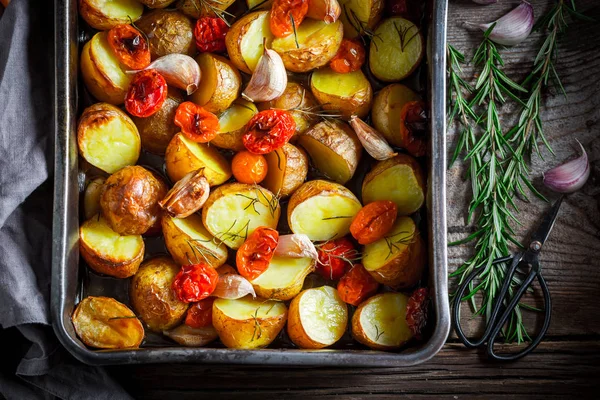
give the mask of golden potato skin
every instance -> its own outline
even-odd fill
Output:
[[[335,112],[340,114],[343,119],[348,119],[353,115],[363,118],[367,116],[371,110],[373,95],[372,87],[369,81],[363,76],[363,82],[367,84],[359,90],[356,90],[350,97],[342,96],[332,93],[327,93],[320,90],[314,85],[312,77],[310,82],[311,90],[315,98],[321,105],[323,110]],[[356,71],[355,74],[363,75],[362,71]],[[347,76],[350,74],[341,74],[342,76]]]
[[[131,280],[129,294],[131,303],[136,313],[148,327],[151,331],[160,332],[177,326],[185,317],[189,304],[180,301],[171,287],[176,275],[180,270],[180,266],[168,257],[157,257],[145,261]]]
[[[296,125],[295,135],[303,133],[311,127],[317,121],[316,117],[304,112],[296,110],[306,110],[315,112],[315,108],[318,104],[312,93],[299,83],[288,81],[285,91],[281,96],[274,100],[267,102],[259,103],[257,108],[261,111],[271,109],[275,109],[290,110]]]
[[[228,109],[238,97],[241,90],[242,79],[240,73],[231,61],[221,56],[209,53],[201,53],[196,59],[200,67],[202,79],[199,88],[190,97],[191,101],[201,106],[206,110],[213,113],[218,114]]]
[[[145,333],[142,324],[132,311],[125,305],[112,298],[89,296],[82,300],[77,306],[71,318],[75,331],[84,344],[91,347],[105,349],[115,349],[138,348],[144,338]]]
[[[193,32],[194,27],[192,22],[188,17],[181,13],[176,11],[170,11],[158,9],[151,12],[143,16],[135,25],[148,36],[152,60],[168,54],[177,53],[185,54],[191,56],[195,55],[196,47]]]
[[[130,19],[126,17],[124,18],[120,18],[107,14],[102,8],[105,2],[97,0],[79,0],[79,15],[93,28],[99,30],[108,30],[119,24],[126,24],[130,23]],[[127,13],[133,22],[137,21],[141,16],[143,12],[143,7],[135,0],[121,0],[120,3],[125,4],[129,7],[131,7],[133,12]]]
[[[419,95],[409,88],[401,84],[390,84],[378,92],[374,98],[371,112],[371,116],[374,127],[382,134],[390,144],[400,147],[403,145],[400,136],[400,123],[401,121],[399,116],[403,106],[410,101],[414,101],[422,99]]]
[[[244,37],[249,30],[252,22],[268,13],[268,11],[258,11],[249,13],[236,20],[229,30],[226,36],[226,46],[229,58],[235,67],[248,74],[251,74],[252,72],[243,57],[241,47],[242,41]],[[266,37],[266,44],[268,48],[271,45],[272,37]]]
[[[288,197],[303,184],[306,179],[308,171],[308,158],[304,150],[287,142],[283,147],[265,155],[268,166],[268,170],[266,178],[261,184],[273,193],[277,194],[282,198]],[[279,174],[284,176],[279,181]]]
[[[307,290],[303,291],[292,300],[289,307],[287,329],[288,335],[293,342],[299,347],[303,349],[319,349],[325,347],[322,343],[312,340],[305,330],[301,322],[300,316],[299,305],[302,296]]]
[[[217,16],[213,9],[218,10],[225,10],[236,0],[202,0],[204,1],[196,0],[180,0],[177,4],[177,9],[189,17],[194,19],[198,19],[201,17],[213,17]]]
[[[158,202],[164,198],[168,190],[166,184],[152,173],[141,166],[130,166],[122,169],[109,177],[105,182],[101,196],[100,205],[104,216],[113,230],[123,235],[130,235],[143,234],[157,222],[161,214],[161,210]]]

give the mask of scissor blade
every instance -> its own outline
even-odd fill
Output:
[[[536,232],[531,236],[531,242],[538,241],[543,245],[547,239],[553,227],[557,217],[564,196],[561,196],[554,204],[551,208],[545,215]]]

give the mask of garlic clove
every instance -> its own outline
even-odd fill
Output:
[[[318,257],[318,253],[316,248],[307,235],[303,234],[289,234],[287,235],[283,235],[279,237],[278,243],[274,253],[275,256],[289,257],[294,258],[311,258],[317,261]]]
[[[256,102],[262,102],[274,100],[282,95],[286,88],[287,84],[287,73],[281,57],[274,50],[268,49],[264,46],[264,51],[250,80],[246,88],[242,94],[243,98],[249,101]]]
[[[360,119],[356,115],[352,115],[350,119],[350,124],[354,130],[366,151],[374,158],[380,161],[389,159],[397,155],[387,142],[383,135]]]
[[[199,169],[189,173],[176,183],[172,189],[167,194],[164,199],[159,202],[160,207],[164,209],[168,214],[176,218],[184,218],[198,211],[204,204],[208,198],[210,191],[210,187],[208,181],[204,176],[203,169]]]
[[[159,58],[154,61],[143,70],[151,69],[155,69],[164,77],[168,84],[185,90],[189,96],[198,89],[201,77],[201,71],[197,62],[191,57],[183,54],[173,53]],[[136,73],[140,71],[126,71],[129,73]]]
[[[254,297],[256,296],[253,286],[246,278],[236,274],[228,274],[224,275],[220,275],[217,285],[211,296],[227,299],[238,299],[250,294]]]
[[[324,21],[325,23],[329,24],[333,23],[337,21],[341,14],[341,7],[338,0],[308,0],[308,9],[306,17],[313,19]]]
[[[583,153],[577,158],[551,169],[544,173],[543,178],[544,184],[553,191],[561,193],[571,193],[576,191],[583,187],[590,175],[590,166],[587,154],[583,146],[578,142]]]
[[[509,46],[517,45],[526,39],[530,34],[534,24],[534,16],[533,7],[527,1],[523,1],[520,5],[505,15],[494,22],[489,23],[475,24],[468,23],[468,25],[474,26],[485,32],[493,25],[494,26],[488,37],[496,43]]]

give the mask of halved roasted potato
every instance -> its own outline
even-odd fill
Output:
[[[122,24],[126,24],[137,21],[142,15],[144,8],[137,0],[115,0],[111,1],[101,0],[79,0],[79,15],[93,28],[99,30],[108,30],[117,25]]]
[[[344,26],[344,36],[348,38],[354,38],[364,34],[366,30],[372,30],[381,18],[384,7],[384,0],[338,0],[342,9],[340,19]]]
[[[260,298],[253,299],[249,296],[236,300],[216,299],[213,304],[212,321],[222,343],[229,348],[250,349],[267,347],[278,335],[285,325],[287,318],[287,308],[284,303]]]
[[[173,3],[174,3],[175,0],[136,0],[138,1],[149,8],[153,9],[160,8],[164,8],[168,6]]]
[[[368,114],[371,108],[372,98],[372,91],[371,84],[360,70],[343,74],[335,72],[329,68],[324,68],[314,72],[311,76],[310,81],[311,89],[313,94],[324,110],[328,110],[339,113],[342,117],[347,118],[353,115],[363,118]]]
[[[127,74],[123,70],[119,61],[110,47],[107,38],[107,32],[98,32],[85,44],[81,53],[80,60],[81,72],[84,84],[90,93],[98,100],[112,104],[119,105],[123,103],[133,75]]]
[[[231,177],[231,168],[229,163],[224,157],[216,148],[205,143],[194,142],[188,139],[183,134],[179,133],[173,137],[166,150],[165,157],[166,171],[170,179],[174,182],[178,181],[190,172],[202,168],[210,186],[214,186],[222,184]]]
[[[226,36],[226,45],[228,54],[231,61],[238,69],[251,75],[263,53],[264,45],[270,48],[273,38],[269,24],[269,11],[258,11],[249,13],[237,20],[230,28]]]
[[[420,96],[409,88],[401,84],[392,84],[387,86],[377,93],[374,98],[371,114],[373,125],[387,140],[390,144],[401,147],[402,145],[400,134],[401,118],[401,111],[403,106],[410,101],[420,100]]]
[[[329,24],[323,21],[319,21],[310,19],[306,19],[296,28],[296,35],[292,34],[282,38],[275,38],[272,42],[272,49],[276,51],[281,57],[287,70],[294,72],[306,72],[326,65],[335,55],[339,49],[343,38],[343,27],[340,21]],[[297,40],[298,46],[295,45]]]
[[[410,215],[419,209],[423,205],[425,198],[425,183],[423,173],[421,168],[417,161],[410,155],[400,154],[388,160],[378,162],[365,177],[362,187],[362,199],[365,205],[371,202],[379,200],[389,200],[395,202],[398,208],[398,215]]]
[[[323,241],[342,237],[348,234],[350,225],[354,217],[363,206],[350,190],[339,184],[322,180],[312,180],[304,184],[293,193],[288,205],[288,221],[291,231],[297,234],[306,234],[313,241]]]
[[[231,105],[238,97],[241,87],[241,75],[231,62],[224,57],[209,53],[201,53],[196,59],[200,67],[202,79],[199,88],[190,96],[190,100],[201,106],[208,111],[217,114],[228,109]]]
[[[383,238],[373,243],[364,246],[362,261],[364,267],[373,277],[378,282],[400,290],[415,286],[422,277],[425,265],[425,253],[424,244],[419,231],[411,217],[399,217],[389,233]]]
[[[332,23],[338,20],[341,14],[341,7],[338,0],[308,0],[308,11],[306,16],[310,18],[323,21],[327,23]]]
[[[219,10],[225,10],[236,1],[234,0],[180,0],[177,4],[177,9],[193,19],[198,19],[202,17],[216,17]],[[220,16],[224,14],[219,11]]]
[[[307,90],[299,83],[288,81],[285,91],[281,96],[274,100],[268,102],[258,103],[258,110],[276,109],[289,110],[296,124],[295,136],[304,132],[312,125],[316,122],[317,118],[315,114],[320,110],[314,109],[318,104],[311,92]]]
[[[91,347],[105,349],[114,349],[137,348],[143,340],[145,334],[142,324],[131,310],[125,305],[112,298],[104,297],[88,296],[78,304],[71,318],[75,331],[84,344]]]
[[[177,263],[181,265],[193,264],[201,262],[204,262],[216,268],[225,263],[228,255],[227,249],[225,245],[217,242],[213,236],[208,232],[204,226],[200,215],[193,214],[185,218],[174,218],[164,213],[162,220],[162,228],[166,247],[169,252]]]
[[[144,15],[136,24],[136,27],[145,33],[148,38],[150,51],[152,60],[168,54],[177,53],[193,56],[196,52],[196,46],[193,32],[194,26],[191,20],[186,16],[180,12],[157,9]]]
[[[241,137],[245,132],[245,126],[252,117],[258,113],[257,107],[251,102],[242,99],[238,99],[227,109],[219,116],[219,134],[213,138],[210,143],[221,148],[237,151],[246,150]]]
[[[266,176],[261,185],[282,197],[286,197],[292,194],[306,179],[308,171],[308,160],[305,151],[287,142],[284,146],[265,155],[268,167]]]
[[[180,324],[187,312],[189,304],[180,301],[172,288],[172,284],[181,267],[169,257],[156,257],[145,261],[131,280],[129,290],[129,297],[134,310],[151,331],[160,332],[170,329]]]
[[[267,269],[255,279],[251,281],[257,295],[263,298],[268,299],[285,301],[294,298],[302,289],[305,277],[315,269],[315,261],[311,258],[301,258],[281,257],[275,256],[271,260]]]
[[[290,338],[297,346],[307,349],[320,349],[336,343],[344,334],[348,320],[348,312],[346,303],[341,299],[336,289],[329,286],[322,287],[305,290],[295,297],[290,305],[287,331]]]
[[[105,179],[101,176],[90,181],[86,187],[84,194],[83,202],[84,208],[84,215],[87,220],[98,214],[100,211],[100,197]]]
[[[193,328],[187,325],[183,324],[172,329],[163,331],[162,333],[179,344],[188,347],[202,347],[212,342],[218,338],[218,333],[212,325],[198,328]]]
[[[126,278],[135,274],[143,259],[145,248],[144,241],[140,235],[120,235],[111,228],[105,219],[98,215],[89,219],[82,224],[79,229],[79,249],[81,255],[91,269],[99,273],[119,278]]]
[[[362,154],[362,146],[357,136],[350,126],[341,121],[322,121],[314,126],[306,132],[298,137],[297,143],[305,149],[309,154],[312,165],[327,177],[341,184],[344,184],[351,179],[355,172]]]
[[[378,26],[370,45],[369,56],[369,67],[374,76],[380,80],[389,82],[402,80],[410,75],[419,65],[424,53],[424,40],[418,27],[410,21],[400,17],[394,17],[385,20]]]
[[[380,350],[392,350],[400,347],[414,336],[413,335],[406,321],[406,308],[408,300],[407,296],[401,293],[386,292],[372,297],[368,299],[359,306],[352,318],[352,334],[355,339],[361,343],[373,349]]]
[[[202,218],[204,225],[210,233],[229,247],[233,249],[238,249],[247,237],[257,228],[261,226],[276,228],[278,223],[281,211],[278,198],[268,190],[257,185],[251,185],[240,183],[229,183],[216,188],[210,195],[202,210]]]

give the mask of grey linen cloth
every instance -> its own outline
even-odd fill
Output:
[[[53,85],[54,81],[53,2],[44,0],[13,0],[0,17],[0,327],[0,396],[9,399],[129,399],[130,397],[102,368],[83,365],[73,358],[58,342],[51,328],[49,304],[50,298],[53,144]]]

